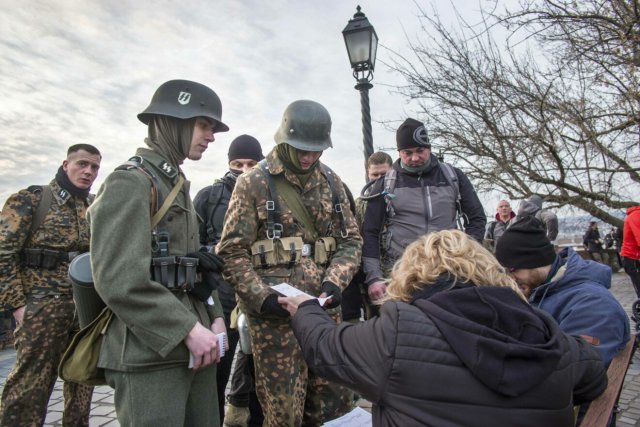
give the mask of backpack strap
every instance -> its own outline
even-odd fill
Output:
[[[41,186],[41,197],[40,201],[37,206],[32,218],[30,229],[25,242],[29,241],[37,229],[43,224],[44,220],[48,213],[51,207],[53,200],[53,191],[50,185],[46,185]]]
[[[227,185],[221,179],[216,179],[211,187],[207,200],[206,209],[206,214],[205,223],[207,239],[207,244],[215,242],[220,239],[216,234],[216,229],[214,228],[215,222],[215,215],[218,207],[221,201]]]
[[[392,202],[395,197],[394,191],[395,189],[397,178],[397,172],[392,166],[386,173],[384,178],[382,196],[383,194],[386,206],[386,214],[385,216],[387,220],[395,215],[395,211]]]
[[[282,236],[283,227],[280,218],[281,210],[278,201],[277,193],[274,180],[270,173],[266,159],[262,159],[258,164],[263,173],[267,179],[268,183],[268,190],[269,196],[266,203],[267,217],[267,238],[271,240],[281,238]]]
[[[453,167],[449,164],[444,162],[440,162],[441,167],[444,171],[445,177],[449,183],[453,188],[455,193],[456,215],[456,223],[459,230],[464,230],[469,223],[469,220],[467,216],[462,210],[461,202],[462,200],[460,192],[459,180],[457,175]]]
[[[342,205],[339,199],[339,194],[337,190],[335,178],[334,173],[330,168],[322,163],[320,163],[321,168],[327,178],[330,188],[332,196],[332,200],[334,211],[338,217],[340,224],[341,233],[341,237],[345,238],[348,237],[348,230],[347,232],[344,216]]]

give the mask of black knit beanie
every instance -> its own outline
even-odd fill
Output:
[[[523,269],[530,269],[550,265],[555,261],[556,255],[554,247],[546,236],[546,231],[543,223],[539,220],[532,216],[529,216],[517,221],[507,229],[497,242],[495,256],[502,265],[508,268]]]
[[[396,133],[397,150],[416,148],[418,147],[431,148],[431,146],[426,129],[421,121],[410,118],[408,118],[401,124]]]
[[[233,140],[229,148],[228,157],[229,162],[238,159],[249,159],[259,161],[264,158],[259,141],[255,138],[249,135],[240,135]]]

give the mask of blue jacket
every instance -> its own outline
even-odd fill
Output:
[[[534,290],[529,300],[532,305],[549,313],[557,321],[564,332],[574,336],[587,335],[600,340],[596,348],[607,366],[618,351],[624,347],[630,338],[630,329],[628,317],[621,305],[609,291],[611,284],[611,270],[608,266],[583,259],[573,250],[566,248],[560,252],[545,283]],[[565,269],[563,276],[556,277],[561,268]]]

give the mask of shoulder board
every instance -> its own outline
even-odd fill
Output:
[[[130,158],[129,157],[128,161],[122,164],[115,168],[115,170],[129,170],[133,168],[141,168],[144,161],[143,157],[138,156],[134,156]]]

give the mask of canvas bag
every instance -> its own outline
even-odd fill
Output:
[[[106,381],[103,369],[97,367],[103,337],[112,318],[113,312],[106,306],[102,311],[91,323],[81,330],[73,337],[72,341],[62,357],[59,367],[59,375],[62,380],[91,386],[106,385]]]

